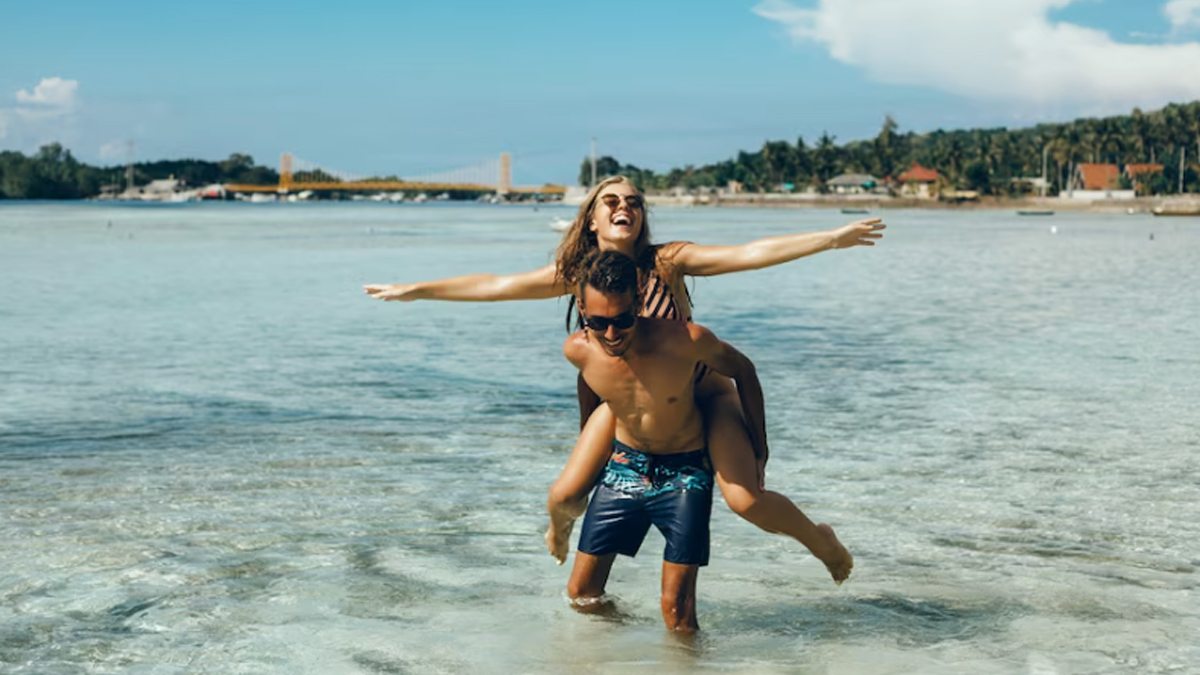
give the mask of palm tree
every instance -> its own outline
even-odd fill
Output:
[[[1120,156],[1124,149],[1124,143],[1116,123],[1109,117],[1096,123],[1096,130],[1098,154],[1100,161],[1111,160],[1115,162],[1120,161]]]
[[[814,166],[816,177],[822,186],[830,179],[837,174],[838,168],[837,147],[835,143],[835,137],[823,131],[814,151]]]
[[[795,150],[796,178],[796,184],[811,184],[813,173],[813,159],[812,154],[805,142],[803,136],[799,136],[796,141]]]
[[[875,172],[882,177],[891,175],[894,171],[896,166],[896,132],[898,125],[891,115],[886,115],[880,131],[874,140]]]
[[[794,182],[795,171],[794,166],[794,153],[790,145],[785,141],[769,141],[764,143],[760,153],[762,159],[763,173],[767,187],[772,189],[784,182]]]

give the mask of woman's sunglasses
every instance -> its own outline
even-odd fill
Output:
[[[588,328],[601,333],[605,332],[610,325],[619,330],[626,330],[633,326],[636,321],[636,315],[631,311],[612,317],[594,317],[584,316],[584,325]]]
[[[605,194],[599,198],[609,209],[616,209],[623,200],[630,209],[641,209],[643,205],[643,200],[641,196],[637,195],[631,195],[623,196],[615,194]]]

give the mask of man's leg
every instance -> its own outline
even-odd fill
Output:
[[[724,393],[703,400],[702,412],[706,420],[709,448],[719,487],[729,507],[741,517],[768,532],[785,534],[794,538],[825,564],[834,581],[840,583],[849,577],[854,560],[828,524],[814,524],[787,496],[760,488],[756,463],[736,393]]]
[[[710,532],[709,523],[711,515],[713,478],[703,450],[687,454],[692,459],[683,459],[684,464],[662,467],[658,475],[667,479],[662,487],[667,490],[649,499],[648,507],[653,523],[666,538],[663,554],[661,605],[664,622],[668,631],[691,634],[699,630],[696,614],[696,582],[699,568],[708,563],[710,548]]]
[[[614,418],[608,406],[602,404],[591,416],[582,430],[576,445],[559,476],[549,490],[547,505],[550,518],[550,524],[544,537],[549,551],[560,565],[565,562],[569,546],[570,534],[576,519],[583,514],[587,506],[587,495],[611,454],[614,434]]]
[[[662,613],[666,627],[670,631],[692,633],[699,629],[696,614],[696,585],[699,569],[699,565],[686,565],[664,561],[662,571],[662,590],[661,603]]]
[[[567,593],[571,600],[573,608],[583,613],[594,613],[606,611],[612,603],[603,599],[606,585],[616,554],[610,553],[598,556],[578,551],[575,556],[573,569],[567,585]]]

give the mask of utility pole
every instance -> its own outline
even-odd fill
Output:
[[[127,192],[132,192],[134,185],[134,169],[133,165],[135,152],[135,147],[133,139],[132,140],[127,141],[127,161],[125,171],[125,175],[127,186]]]
[[[1181,145],[1180,165],[1179,172],[1179,188],[1178,190],[1179,194],[1183,194],[1184,190],[1184,174],[1186,167],[1186,145]]]
[[[1042,158],[1042,170],[1041,175],[1042,179],[1041,192],[1043,199],[1046,195],[1048,185],[1047,182],[1047,167],[1049,144],[1045,144],[1043,149]]]
[[[500,156],[499,165],[499,182],[497,192],[498,195],[507,195],[511,190],[512,185],[511,162],[511,155],[507,152],[502,152]]]
[[[594,187],[597,183],[597,170],[596,147],[596,140],[594,136],[591,139],[590,155],[591,175],[591,182],[589,187]]]

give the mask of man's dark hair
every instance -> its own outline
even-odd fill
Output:
[[[582,300],[585,286],[589,286],[606,294],[617,295],[632,293],[636,301],[638,293],[638,272],[636,263],[632,258],[618,251],[598,251],[587,259],[584,273],[581,277],[578,292]]]
[[[618,251],[596,251],[588,256],[583,265],[576,296],[579,302],[583,301],[585,288],[589,286],[606,294],[616,295],[631,294],[633,299],[633,309],[636,314],[640,314],[641,291],[637,264],[632,258]],[[582,327],[582,315],[577,315],[577,327]]]

